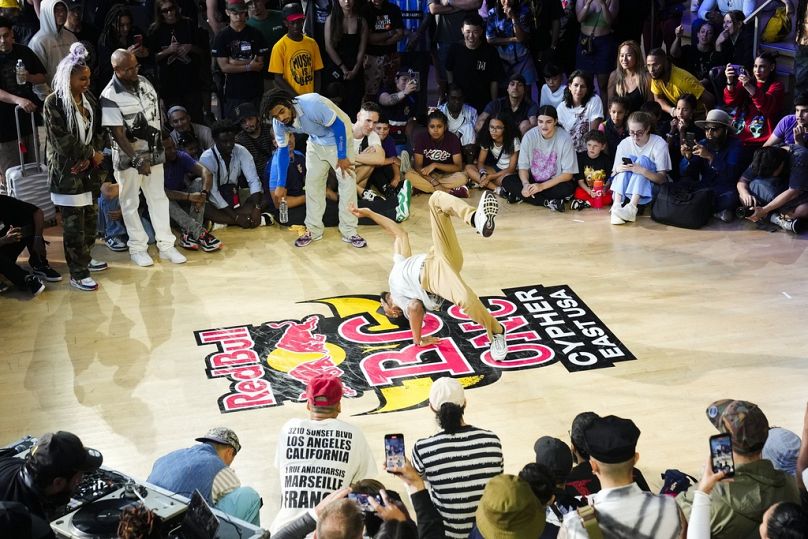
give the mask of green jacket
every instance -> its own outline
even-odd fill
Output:
[[[800,504],[800,496],[794,477],[775,469],[769,460],[762,459],[748,464],[737,466],[734,481],[717,484],[711,494],[711,538],[716,539],[756,539],[760,537],[758,529],[765,511],[774,503],[782,501],[789,501]],[[695,488],[691,489],[677,496],[676,500],[689,519]]]
[[[105,172],[100,168],[96,169],[91,166],[85,171],[75,174],[70,171],[79,161],[90,159],[94,151],[100,151],[104,148],[101,126],[101,113],[95,98],[88,91],[85,95],[93,111],[94,122],[91,143],[85,146],[74,132],[68,131],[65,113],[55,93],[50,94],[44,102],[43,113],[47,137],[47,158],[50,181],[50,190],[54,193],[72,195],[89,192],[97,196]]]

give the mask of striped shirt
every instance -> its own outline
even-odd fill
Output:
[[[418,440],[414,446],[412,454],[412,462],[415,469],[429,482],[431,497],[444,522],[446,537],[459,539],[468,537],[474,523],[476,510],[486,484],[491,477],[503,473],[503,457],[500,439],[492,432],[471,426],[464,426],[454,434],[441,432],[430,437]]]

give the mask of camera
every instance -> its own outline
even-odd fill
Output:
[[[742,206],[737,208],[735,213],[737,218],[747,218],[754,214],[755,210],[753,206],[746,207]]]

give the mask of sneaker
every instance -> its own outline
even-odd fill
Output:
[[[317,237],[313,237],[309,231],[306,231],[303,235],[297,238],[293,244],[297,247],[303,247],[307,246],[313,242],[321,240],[322,236]]]
[[[713,217],[723,222],[728,223],[734,221],[735,217],[735,212],[728,209],[726,209],[721,211],[714,214]]]
[[[570,204],[570,209],[580,211],[585,209],[591,207],[591,205],[588,201],[577,199],[573,199]]]
[[[98,285],[95,280],[90,277],[87,277],[82,279],[70,278],[70,285],[80,290],[85,291],[94,291],[98,289]]]
[[[32,273],[42,280],[49,282],[58,282],[62,280],[63,276],[53,269],[48,265],[37,267],[32,267]]]
[[[148,267],[153,265],[153,261],[147,252],[143,251],[137,252],[131,252],[130,255],[131,260],[137,265],[141,267]]]
[[[403,176],[412,169],[410,153],[406,151],[402,151],[399,157],[401,163],[400,170],[401,175]]]
[[[397,196],[398,203],[396,209],[396,222],[404,222],[410,216],[410,210],[412,191],[412,183],[408,180],[404,180],[398,193]]]
[[[625,222],[632,222],[636,221],[637,211],[638,213],[638,208],[632,204],[629,203],[617,210],[619,217]]]
[[[495,196],[489,191],[485,191],[481,197],[473,219],[475,228],[478,233],[484,237],[490,237],[494,231],[495,225],[495,218],[499,209],[499,205]]]
[[[368,202],[373,202],[377,197],[376,193],[368,189],[365,189],[362,194],[362,200],[364,200]]]
[[[126,243],[122,241],[119,237],[108,237],[104,240],[106,244],[109,249],[115,252],[123,252],[128,250],[128,247]]]
[[[367,246],[367,243],[365,239],[358,235],[354,235],[348,238],[342,236],[342,241],[349,243],[356,248],[363,248]]]
[[[784,230],[796,234],[802,234],[808,227],[808,221],[804,219],[791,219],[781,214],[773,213],[770,218],[770,222],[778,226]]]
[[[37,296],[45,290],[45,286],[39,278],[35,275],[27,275],[25,278],[25,286],[32,296]]]
[[[508,349],[505,332],[503,326],[503,333],[492,335],[490,350],[491,356],[495,361],[501,361],[505,359],[508,353]]]
[[[205,252],[213,252],[221,249],[222,245],[221,241],[208,232],[206,232],[198,238],[198,243],[199,247]]]
[[[623,220],[619,212],[620,206],[615,203],[610,210],[610,220],[611,224],[616,225],[620,225],[625,224],[625,220]]]
[[[90,272],[98,272],[103,271],[108,269],[109,267],[107,262],[94,259],[91,260],[87,267]]]
[[[523,202],[523,198],[521,195],[512,193],[508,192],[510,193],[507,193],[507,200],[509,204],[519,204]]]
[[[458,198],[469,198],[469,190],[467,186],[463,185],[458,187],[457,187],[450,190],[448,193]]]
[[[208,230],[210,232],[227,228],[228,224],[217,223],[213,222],[211,226]]]
[[[10,285],[9,284],[4,282],[0,282],[0,294],[2,294],[6,292],[10,289]]]
[[[198,241],[194,239],[187,233],[183,233],[180,238],[179,245],[185,249],[196,251],[199,250],[199,246]]]
[[[275,221],[275,220],[272,214],[268,212],[265,212],[261,213],[261,224],[258,226],[270,226],[274,225]]]
[[[397,197],[399,191],[395,188],[390,185],[391,184],[386,184],[383,189],[382,196],[385,200],[391,200]],[[400,185],[403,187],[403,184]]]
[[[174,247],[169,248],[164,250],[160,250],[159,255],[161,259],[168,260],[175,264],[181,264],[186,262],[187,258],[183,255]]]
[[[564,199],[548,199],[544,201],[544,206],[552,211],[559,212],[564,212],[565,210]]]

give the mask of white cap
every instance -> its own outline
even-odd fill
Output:
[[[463,386],[456,379],[449,377],[443,377],[433,382],[431,387],[429,401],[432,408],[437,411],[444,403],[451,403],[460,406],[465,406],[465,400]]]

